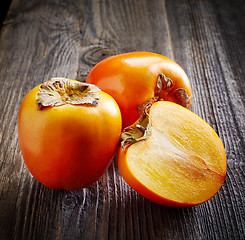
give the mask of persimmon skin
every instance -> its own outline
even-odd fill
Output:
[[[217,151],[220,158],[213,158],[213,162],[209,162],[210,160],[205,161],[206,168],[195,163],[193,165],[200,169],[200,176],[204,170],[203,175],[209,171],[215,174],[215,179],[213,180],[215,183],[215,192],[212,188],[212,195],[208,193],[209,197],[204,200],[192,202],[176,201],[165,197],[155,192],[149,187],[141,181],[139,179],[133,171],[129,163],[130,159],[128,157],[129,148],[136,144],[141,142],[136,142],[131,145],[127,145],[119,148],[118,155],[118,167],[121,174],[125,181],[137,192],[146,198],[153,202],[166,206],[179,208],[190,207],[200,204],[207,201],[215,195],[223,183],[225,179],[226,173],[226,156],[224,147],[221,141],[218,136],[213,129],[209,126],[209,132],[212,136],[212,142],[214,149],[218,149]],[[198,176],[194,174],[194,167],[186,165],[185,161],[179,161],[178,164],[183,166],[182,170],[185,171],[185,176],[191,175],[193,180]],[[160,102],[154,103],[153,107],[163,104],[168,104],[171,108],[167,109],[173,112],[173,115],[176,115],[176,104],[171,102],[159,101]],[[146,169],[151,169],[151,165],[149,161],[147,163],[142,161],[141,156],[136,155],[135,159],[141,159],[137,160],[141,166],[145,166],[141,172],[149,171]],[[155,132],[159,132],[161,128],[157,123],[152,121],[151,108],[149,111],[149,116],[151,124],[151,127],[155,129]],[[192,118],[198,117],[197,115],[187,110],[180,106],[178,107],[183,109],[193,117],[188,119],[188,124],[191,124]],[[144,155],[148,155],[152,153],[152,148],[143,150],[141,148],[140,150]],[[169,118],[169,113],[164,111],[164,109],[159,109],[154,113],[159,112]],[[203,129],[206,129],[207,123],[202,119],[198,122],[202,125]],[[164,127],[166,123],[162,118],[158,117],[158,121],[163,123]],[[167,122],[171,125],[173,121],[172,115]],[[180,149],[185,148],[180,142],[175,146],[180,146],[179,150]],[[206,185],[206,191],[210,193],[210,187]],[[131,165],[137,166],[135,161],[131,161]],[[173,143],[177,140],[170,139],[169,142]],[[172,175],[169,179],[169,182],[173,182],[174,178],[171,179]],[[179,111],[179,114],[183,116],[184,112]],[[174,166],[177,166],[173,164],[172,167],[174,176]],[[196,141],[197,145],[203,142]],[[153,133],[153,129],[152,132],[148,137],[150,138]],[[170,156],[175,156],[173,151]],[[189,143],[189,139],[183,140]],[[217,186],[216,181],[220,187],[216,188]],[[146,139],[140,141],[147,141],[147,137]],[[172,127],[170,131],[174,131]],[[154,140],[160,144],[155,138]],[[198,157],[198,149],[196,153]],[[148,146],[150,145],[145,145],[141,144],[144,146]],[[211,165],[215,162],[217,164]],[[150,171],[155,173],[154,170]],[[185,181],[182,182],[186,185]],[[186,150],[186,154],[187,152],[190,150]],[[156,174],[160,174],[158,171]],[[187,119],[185,118],[184,123]],[[190,189],[190,194],[192,193]],[[206,179],[203,181],[207,181]],[[161,161],[160,159],[157,160]]]
[[[187,109],[191,104],[191,86],[187,76],[183,69],[174,61],[166,57],[159,54],[148,52],[132,52],[112,56],[98,63],[90,72],[87,78],[86,82],[91,83],[96,85],[109,94],[117,101],[121,111],[123,123],[123,128],[133,124],[139,117],[138,107],[154,97],[159,74],[164,74],[166,77],[171,79],[173,83],[173,87],[169,90],[164,90],[159,93],[159,97],[165,100],[180,104],[174,95],[174,92],[178,89],[184,89],[189,97]]]
[[[19,111],[18,122],[18,132],[21,151],[26,165],[33,176],[40,182],[50,188],[56,189],[75,190],[90,186],[101,177],[108,167],[117,149],[121,131],[121,116],[119,108],[114,99],[104,92],[100,92],[101,97],[97,106],[86,105],[78,105],[66,104],[61,106],[49,107],[39,110],[36,98],[37,93],[40,86],[39,85],[27,94],[22,103]]]

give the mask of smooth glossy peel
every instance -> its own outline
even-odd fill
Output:
[[[105,92],[99,91],[98,87],[73,80],[61,78],[55,78],[34,88],[26,95],[21,104],[18,117],[18,135],[21,151],[25,162],[32,175],[40,182],[46,186],[53,189],[78,190],[90,186],[100,178],[107,169],[113,157],[117,150],[121,132],[122,123],[120,110],[114,99]]]
[[[112,56],[103,60],[94,66],[88,75],[86,82],[94,84],[113,97],[119,105],[123,121],[123,128],[132,125],[141,116],[141,111],[148,102],[163,100],[173,102],[190,109],[192,95],[190,82],[184,70],[174,61],[162,55],[149,52],[132,52]]]
[[[203,120],[195,114],[188,110],[176,104],[163,101],[152,104],[149,114],[151,129],[151,134],[145,139],[132,144],[125,149],[120,148],[118,160],[119,169],[122,175],[128,184],[138,192],[150,200],[164,205],[176,207],[185,207],[197,205],[208,200],[216,193],[223,183],[226,175],[226,156],[223,144],[213,129]]]

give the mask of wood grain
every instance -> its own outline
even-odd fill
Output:
[[[0,240],[17,239],[192,239],[245,239],[245,220],[244,203],[245,116],[244,56],[245,52],[244,4],[242,0],[233,1],[155,0],[151,1],[124,0],[93,0],[89,1],[67,0],[13,0],[0,33],[0,214]],[[186,71],[191,81],[193,92],[192,110],[207,121],[216,131],[224,143],[228,161],[227,176],[224,184],[217,194],[209,201],[196,207],[185,209],[168,208],[150,202],[131,189],[122,178],[117,167],[116,156],[103,178],[89,188],[73,192],[48,189],[36,181],[29,173],[24,163],[18,142],[17,127],[18,110],[21,102],[28,91],[42,82],[56,76],[67,77],[85,81],[88,73],[97,62],[113,54],[139,50],[160,53],[177,61]]]

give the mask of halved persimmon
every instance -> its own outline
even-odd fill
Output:
[[[181,106],[171,102],[164,101],[160,101],[153,104],[147,113],[146,113],[133,125],[125,129],[122,135],[123,142],[118,154],[118,164],[120,172],[127,183],[136,191],[148,199],[152,201],[163,205],[175,207],[190,207],[204,202],[211,198],[219,189],[224,181],[226,173],[226,154],[222,143],[220,139],[213,129],[207,123],[194,113]]]

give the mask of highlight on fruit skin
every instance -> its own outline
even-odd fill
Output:
[[[176,207],[191,207],[202,203],[213,197],[222,185],[225,179],[226,173],[226,156],[224,147],[220,139],[213,129],[202,119],[192,112],[174,103],[164,101],[160,101],[153,104],[149,110],[133,125],[125,129],[122,134],[122,143],[118,153],[118,166],[121,174],[127,183],[136,191],[140,194],[153,202],[167,206]]]
[[[123,123],[123,128],[132,125],[140,116],[142,107],[150,102],[154,101],[163,100],[173,102],[190,109],[192,96],[191,89],[191,85],[186,73],[178,63],[160,54],[149,52],[130,52],[111,56],[103,60],[94,66],[88,75],[86,82],[97,85],[102,91],[106,92],[114,98],[120,107]]]

